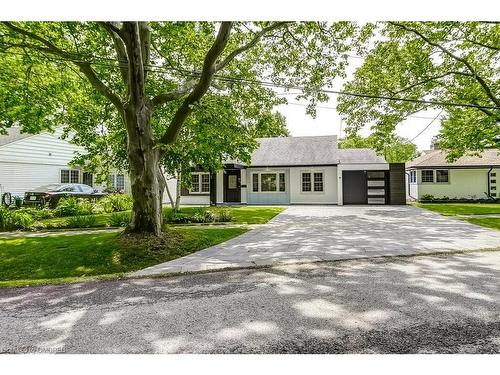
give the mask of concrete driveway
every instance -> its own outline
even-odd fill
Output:
[[[411,254],[483,249],[500,247],[500,231],[491,230],[411,206],[291,206],[268,223],[226,242],[179,259],[157,265],[132,273],[131,276],[143,276],[169,273],[203,271],[227,268],[335,260],[380,256],[407,255]]]

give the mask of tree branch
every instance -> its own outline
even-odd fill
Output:
[[[169,144],[175,141],[184,122],[192,110],[194,104],[201,99],[208,89],[216,71],[216,62],[218,58],[224,50],[228,42],[232,26],[232,22],[223,22],[220,27],[215,41],[207,53],[205,57],[200,79],[191,92],[178,109],[165,133],[160,140],[160,144]]]
[[[473,76],[469,73],[462,72],[456,71],[450,71],[439,75],[433,76],[406,87],[394,93],[393,92],[393,96],[409,90],[418,86],[422,85],[426,83],[440,79],[450,75],[460,75],[472,77]]]
[[[110,100],[120,112],[123,110],[123,105],[120,98],[106,85],[100,80],[96,73],[88,62],[80,61],[76,60],[72,53],[62,50],[48,40],[30,31],[18,27],[9,22],[1,22],[11,30],[18,34],[25,36],[32,40],[40,42],[45,46],[27,45],[25,47],[36,49],[59,56],[74,63],[87,78],[93,87],[100,93]]]
[[[250,42],[232,51],[223,61],[216,65],[216,71],[219,71],[229,64],[235,57],[244,52],[255,46],[260,40],[263,36],[270,32],[285,26],[291,22],[277,22],[269,26],[263,28],[258,32],[255,35]]]
[[[125,22],[122,29],[123,38],[126,48],[128,59],[128,78],[130,93],[129,91],[131,103],[135,105],[139,104],[144,96],[145,90],[145,77],[144,62],[142,52],[143,49],[141,43],[139,22]]]
[[[443,46],[438,43],[432,41],[418,30],[397,22],[389,22],[390,24],[403,29],[407,31],[415,34],[418,36],[428,44],[437,48],[450,57],[462,63],[471,72],[471,76],[478,82],[488,97],[496,106],[500,108],[500,99],[495,96],[486,82],[482,77],[478,75],[474,68],[472,66],[466,59],[456,55]]]
[[[112,38],[120,70],[123,81],[128,90],[128,73],[127,69],[128,63],[128,59],[127,54],[123,40],[121,36],[121,31],[119,27],[112,22],[98,22],[110,36]]]

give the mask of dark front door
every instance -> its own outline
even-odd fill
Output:
[[[367,204],[367,179],[365,171],[343,171],[342,179],[343,183],[343,200],[344,204]]]
[[[238,203],[241,202],[241,170],[226,170],[224,174],[224,202]]]

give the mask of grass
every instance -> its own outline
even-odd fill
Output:
[[[114,233],[101,233],[36,237],[26,237],[7,239],[0,239],[0,287],[81,281],[91,279],[105,279],[118,278],[125,273],[178,258],[225,241],[246,232],[247,228],[201,227],[199,228],[176,228],[167,230],[168,240],[159,245],[152,246],[146,241],[131,241]]]
[[[415,205],[419,207],[424,208],[436,212],[446,216],[465,215],[497,214],[500,214],[500,203],[416,203]]]
[[[470,223],[478,225],[489,228],[500,230],[500,218],[466,218],[465,220],[469,222]]]
[[[243,224],[263,224],[267,222],[285,209],[281,207],[266,207],[244,206],[238,207],[228,207],[233,217],[232,223]],[[68,217],[61,217],[42,220],[41,223],[47,228],[71,228],[67,225]],[[96,220],[89,226],[94,228],[107,226],[112,213],[105,213],[92,215]],[[183,207],[179,210],[182,214],[191,215],[205,207]],[[164,214],[166,214],[172,210],[169,206],[163,209]],[[131,212],[129,211],[121,211],[124,212]]]

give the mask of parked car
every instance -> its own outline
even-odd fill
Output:
[[[24,200],[24,205],[36,205],[43,206],[47,205],[51,208],[55,208],[59,200],[64,197],[74,196],[80,198],[98,199],[108,194],[100,192],[90,186],[83,184],[72,184],[54,184],[44,185],[25,193]]]

